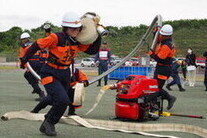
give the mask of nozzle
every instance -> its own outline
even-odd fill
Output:
[[[117,84],[116,83],[108,85],[110,86],[110,90],[111,88],[112,90],[117,88]]]
[[[109,31],[105,29],[102,25],[98,25],[97,29],[98,33],[102,36],[107,36],[109,33]]]

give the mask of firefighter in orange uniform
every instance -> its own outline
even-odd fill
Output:
[[[88,54],[96,54],[99,50],[101,42],[101,37],[99,36],[92,44],[88,45],[84,45],[79,43],[75,39],[82,29],[82,25],[79,17],[74,13],[70,12],[65,14],[62,21],[62,28],[63,26],[62,32],[58,33],[52,33],[48,36],[44,38],[38,39],[28,50],[26,54],[22,59],[22,68],[24,68],[24,65],[34,53],[38,50],[43,48],[47,48],[49,52],[49,57],[48,55],[47,63],[42,67],[41,72],[42,83],[46,89],[48,96],[46,97],[51,97],[52,101],[52,107],[45,116],[45,120],[40,127],[40,131],[45,134],[49,136],[54,136],[58,134],[55,129],[55,125],[59,120],[64,113],[69,103],[73,104],[68,95],[69,88],[68,83],[70,83],[71,77],[70,66],[75,56],[80,52],[84,52]]]
[[[41,68],[44,63],[44,61],[45,61],[47,57],[45,57],[45,55],[46,51],[42,50],[40,50],[36,52],[29,60],[30,65],[32,66],[35,71],[39,74]],[[39,98],[34,99],[37,101],[38,101],[43,97],[45,96],[44,93],[39,86],[38,81],[32,74],[31,72],[27,70],[24,74],[24,76],[25,78],[32,87],[33,89],[32,93],[35,94],[35,93],[39,95]],[[20,53],[19,55],[20,61],[22,57],[24,57],[25,54],[28,49],[32,44],[33,43],[29,40],[30,36],[27,32],[23,33],[20,37],[21,41]]]
[[[173,58],[175,53],[175,49],[173,43],[172,44],[172,39],[173,29],[171,25],[167,24],[160,29],[159,33],[158,42],[159,44],[154,51],[152,49],[150,52],[150,57],[154,59],[157,63],[154,74],[154,78],[157,79],[158,83],[158,86],[160,90],[158,93],[154,93],[158,96],[162,96],[162,98],[168,100],[168,104],[167,108],[168,110],[172,108],[176,99],[177,98],[173,96],[163,89],[163,87],[166,81],[170,76],[172,72],[172,66]]]

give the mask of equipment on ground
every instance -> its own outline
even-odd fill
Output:
[[[78,117],[80,116],[72,115],[74,116],[62,117],[61,116],[60,122],[63,123],[73,125],[78,125],[90,128],[105,130],[119,132],[133,134],[138,134],[150,137],[177,138],[179,138],[175,136],[165,135],[154,134],[150,133],[145,133],[148,132],[158,131],[157,132],[165,131],[170,132],[168,131],[182,132],[189,133],[202,137],[206,137],[207,133],[207,129],[200,127],[191,125],[174,123],[157,123],[153,124],[145,123],[136,123],[122,122],[107,120],[99,120],[84,118]],[[43,121],[44,119],[45,114],[39,113],[32,113],[28,111],[15,111],[13,112],[9,112],[4,114],[1,118],[4,121],[12,119],[17,119],[34,120]],[[145,131],[147,132],[143,132],[141,131]]]
[[[129,75],[126,79],[118,83],[115,87],[117,91],[115,109],[115,114],[117,118],[126,119],[138,120],[141,121],[151,119],[155,120],[159,118],[159,116],[153,113],[156,112],[160,112],[161,97],[153,97],[151,94],[156,92],[159,91],[158,87],[157,80],[149,78],[149,77],[141,75]]]
[[[169,116],[174,116],[187,117],[192,118],[205,119],[205,117],[198,115],[189,115],[179,114],[167,112],[162,112],[160,115],[168,117]]]

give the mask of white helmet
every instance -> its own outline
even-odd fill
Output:
[[[82,26],[81,21],[79,17],[76,13],[70,12],[66,13],[63,17],[62,24],[61,23],[62,27],[65,27],[78,28]]]
[[[167,24],[163,26],[162,27],[160,30],[160,34],[163,35],[169,36],[173,34],[173,29],[171,25]]]
[[[21,34],[20,39],[30,38],[30,35],[26,32],[25,32]]]

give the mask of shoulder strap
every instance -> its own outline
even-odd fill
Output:
[[[164,40],[162,43],[161,41],[162,45],[167,45],[171,50],[174,49],[174,44],[172,43],[172,39],[168,39]]]
[[[68,36],[64,33],[62,32],[57,33],[56,34],[58,37],[58,44],[56,45],[61,46],[67,46],[78,45],[78,42],[73,39],[72,37]]]

